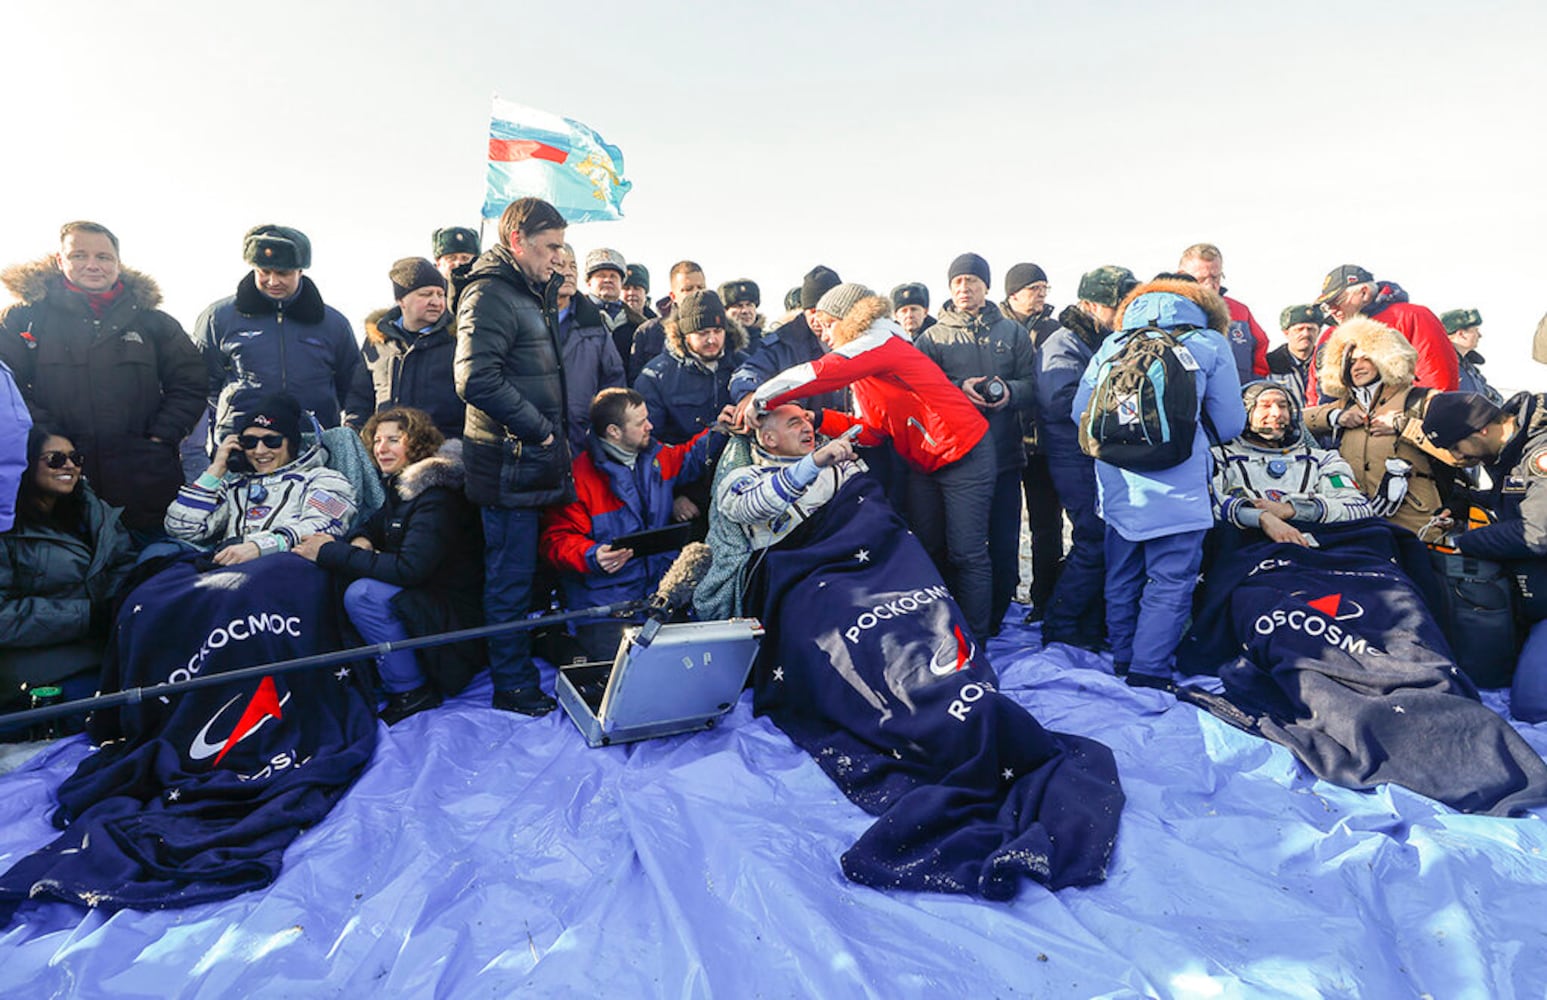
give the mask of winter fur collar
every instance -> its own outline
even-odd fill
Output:
[[[326,316],[324,303],[320,293],[311,279],[303,275],[296,298],[285,307],[285,314],[296,322],[312,325],[321,324]],[[242,315],[251,317],[278,314],[281,303],[265,295],[256,287],[255,273],[250,271],[240,280],[235,297],[235,306]]]
[[[1128,294],[1119,307],[1115,323],[1116,329],[1123,330],[1126,311],[1135,300],[1144,295],[1154,293],[1169,293],[1187,299],[1200,307],[1206,315],[1209,328],[1224,335],[1229,329],[1229,309],[1221,296],[1195,282],[1175,279],[1160,279],[1141,284]]]
[[[58,265],[57,255],[50,255],[33,261],[9,267],[0,272],[0,282],[18,299],[25,304],[34,305],[41,303],[51,294],[62,294],[64,290],[64,277]],[[121,268],[120,278],[123,283],[123,292],[141,309],[155,309],[163,301],[157,282],[147,275],[129,268]]]
[[[1351,392],[1344,376],[1353,350],[1360,351],[1374,363],[1384,387],[1406,388],[1412,385],[1416,369],[1417,351],[1397,330],[1375,320],[1361,316],[1348,319],[1336,329],[1326,343],[1318,371],[1318,378],[1329,396],[1340,399],[1347,398]]]
[[[366,338],[373,343],[381,344],[386,342],[389,338],[400,339],[410,336],[395,324],[402,314],[400,306],[374,310],[366,316],[364,324]],[[437,332],[448,327],[453,314],[448,308],[437,321],[433,324],[428,332]]]
[[[399,497],[406,501],[412,501],[431,488],[442,487],[459,493],[463,490],[465,482],[465,470],[462,458],[462,442],[457,438],[445,442],[436,454],[409,465],[397,478],[395,489]]]
[[[850,310],[832,329],[831,340],[835,346],[845,345],[862,336],[874,325],[883,320],[891,321],[892,311],[890,298],[877,295],[871,295],[860,299]]]
[[[662,321],[662,328],[668,350],[680,360],[688,360],[693,357],[688,348],[685,335],[680,331],[675,310],[668,318]],[[749,335],[743,326],[727,315],[725,321],[725,343],[720,361],[724,361],[733,355],[745,350],[749,342]]]

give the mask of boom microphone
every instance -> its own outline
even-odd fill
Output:
[[[662,626],[677,611],[690,605],[697,587],[707,573],[712,562],[712,551],[704,542],[692,542],[685,546],[663,576],[654,595],[649,600],[646,611],[647,621],[635,636],[634,643],[642,647],[648,647]]]

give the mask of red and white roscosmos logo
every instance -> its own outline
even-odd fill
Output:
[[[248,698],[234,725],[223,739],[211,734],[220,732],[222,719],[230,717],[229,709],[243,701],[244,695],[236,695],[219,708],[194,737],[189,747],[188,756],[196,762],[214,758],[211,767],[217,767],[226,754],[239,743],[256,733],[271,719],[281,719],[283,706],[290,700],[291,692],[279,697],[272,677],[265,676],[260,681],[256,691]]]

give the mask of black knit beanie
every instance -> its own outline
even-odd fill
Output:
[[[819,265],[812,269],[804,276],[801,287],[801,309],[814,309],[818,302],[827,291],[841,283],[841,279],[835,271],[825,266]]]
[[[446,286],[445,278],[428,259],[418,257],[402,258],[395,262],[388,273],[393,287],[393,299],[400,300],[417,289],[429,286],[439,287],[444,290]]]
[[[726,315],[723,305],[715,292],[704,290],[687,293],[676,305],[676,314],[678,326],[684,335],[695,333],[707,328],[717,328],[724,329],[726,325]]]
[[[960,255],[952,261],[948,271],[948,282],[959,276],[969,274],[976,276],[987,285],[991,285],[989,265],[986,260],[978,254],[969,252]]]
[[[1045,272],[1038,264],[1026,262],[1017,264],[1011,267],[1006,275],[1004,292],[1007,296],[1012,295],[1030,285],[1049,281]]]

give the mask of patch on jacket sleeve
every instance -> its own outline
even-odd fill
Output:
[[[1526,465],[1530,474],[1534,476],[1547,476],[1547,446],[1538,450],[1527,459]]]
[[[319,511],[336,521],[342,521],[350,511],[350,506],[346,501],[324,489],[317,488],[312,490],[306,499],[306,505]]]

